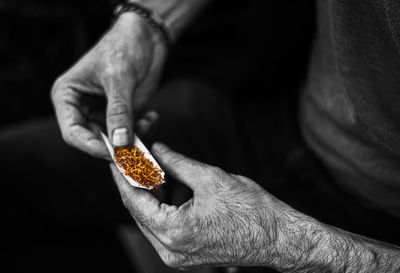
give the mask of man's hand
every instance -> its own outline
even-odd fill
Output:
[[[154,144],[153,153],[166,172],[193,189],[193,198],[179,207],[162,204],[148,191],[134,188],[129,185],[115,167],[111,165],[114,177],[121,194],[123,202],[144,234],[153,245],[164,262],[171,267],[180,268],[192,268],[208,266],[265,266],[288,272],[397,272],[400,268],[400,253],[398,248],[375,241],[325,225],[297,211],[275,198],[254,182],[247,178],[227,173],[217,168],[192,160],[174,152],[162,144]]]
[[[56,81],[52,90],[52,99],[63,137],[68,143],[88,153],[98,157],[108,157],[107,151],[97,132],[106,129],[114,145],[121,146],[129,144],[132,140],[134,122],[133,113],[141,108],[157,85],[162,69],[165,57],[165,49],[152,28],[147,22],[134,13],[124,13],[110,30],[97,44],[68,71]],[[107,107],[99,102],[99,98],[107,98]]]
[[[153,152],[159,162],[167,172],[192,189],[194,194],[192,199],[179,207],[162,204],[149,192],[131,187],[112,164],[112,170],[124,203],[143,232],[156,249],[164,262],[171,267],[182,268],[209,266],[234,265],[251,266],[266,264],[273,265],[278,261],[278,247],[281,242],[282,235],[290,225],[288,220],[295,221],[290,215],[290,208],[270,195],[256,183],[244,177],[227,173],[217,168],[192,160],[174,152],[161,144],[154,144]]]

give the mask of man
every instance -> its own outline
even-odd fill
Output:
[[[320,175],[318,171],[312,175],[316,181],[302,196],[296,196],[301,190],[283,198],[294,203],[293,208],[266,192],[269,181],[256,181],[186,157],[159,143],[152,146],[153,153],[168,174],[193,191],[193,197],[180,206],[161,204],[151,193],[130,187],[112,165],[111,168],[124,204],[141,230],[167,265],[177,268],[187,268],[229,266],[266,266],[280,271],[313,272],[396,272],[400,270],[400,251],[398,247],[348,232],[323,223],[297,210],[295,204],[323,220],[354,229],[394,244],[399,242],[398,232],[400,212],[399,150],[396,139],[399,134],[396,119],[399,115],[396,105],[399,68],[398,54],[400,21],[397,2],[388,0],[363,1],[325,0],[317,3],[318,33],[313,47],[308,76],[300,101],[300,127],[307,144],[329,172]],[[131,142],[135,121],[134,113],[150,99],[160,77],[167,52],[159,31],[134,10],[121,13],[114,25],[91,51],[55,82],[52,96],[63,137],[70,144],[94,156],[108,158],[107,152],[98,134],[103,117],[86,103],[86,98],[94,94],[107,97],[106,124],[107,132],[115,146],[125,146]],[[188,23],[208,1],[204,0],[168,0],[132,1],[162,16],[172,40],[176,39]],[[203,119],[211,124],[197,123],[200,130],[190,135],[195,145],[209,134],[201,128],[215,129],[223,128],[225,132],[237,132],[235,124],[218,124],[218,119],[228,121],[231,114],[225,100],[204,101],[203,107],[220,106],[221,115]],[[256,158],[245,158],[250,154],[237,148],[237,135],[233,134],[220,145],[236,149],[220,160],[222,165],[232,159],[231,171],[240,174],[242,166],[255,159],[260,164],[260,158],[269,157],[262,150]],[[163,94],[171,90],[185,110],[193,99],[184,99],[188,89],[213,93],[208,87],[183,84],[169,86]],[[136,124],[134,129],[145,134],[155,121],[157,114],[150,113]],[[317,207],[324,197],[333,202],[331,208]],[[169,106],[160,104],[160,118],[168,114]],[[199,146],[204,154],[213,153],[211,145]],[[332,219],[329,215],[337,215],[334,210],[340,211],[345,219]],[[185,136],[184,132],[172,131],[174,139]],[[302,167],[294,152],[293,157],[298,169]],[[346,209],[351,213],[354,219],[346,215]],[[306,175],[299,170],[295,174]],[[168,126],[160,128],[167,131]]]
[[[179,207],[160,203],[151,193],[130,187],[112,165],[112,170],[124,203],[139,227],[167,265],[178,268],[233,265],[238,266],[268,266],[282,271],[331,272],[395,272],[400,270],[400,248],[329,226],[295,210],[271,195],[252,180],[194,160],[173,151],[162,144],[154,144],[151,151],[170,175],[193,190],[193,198]],[[383,211],[397,220],[400,215],[400,186],[398,136],[397,120],[400,114],[396,103],[400,69],[399,56],[399,5],[394,1],[355,1],[325,0],[317,2],[318,34],[313,48],[307,82],[302,95],[300,109],[300,125],[306,142],[328,169],[341,189],[353,197],[355,203],[365,204],[375,211]],[[86,106],[80,104],[81,94],[99,94],[107,96],[107,131],[114,145],[121,146],[130,144],[134,130],[134,110],[140,108],[151,96],[160,77],[167,50],[158,33],[134,11],[121,14],[112,28],[92,50],[56,82],[52,95],[59,122],[65,141],[97,157],[107,157],[104,145],[97,134],[96,125],[85,121],[82,110]],[[166,0],[133,1],[161,15],[173,40],[177,38],[189,21],[209,1],[203,0]]]

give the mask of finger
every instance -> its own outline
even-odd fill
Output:
[[[136,223],[139,228],[144,235],[150,242],[159,254],[160,256],[165,252],[167,252],[167,249],[152,232],[144,227],[140,222],[136,221]]]
[[[133,138],[133,91],[133,86],[127,82],[120,81],[113,79],[109,84],[107,95],[107,116],[106,118],[108,133],[114,146],[120,147],[121,146],[125,146],[132,144]]]
[[[150,121],[149,122],[153,123],[157,122],[158,118],[159,120],[159,116],[158,112],[154,111],[155,110],[151,110],[147,112],[145,116],[146,119]]]
[[[215,168],[211,166],[205,164],[189,158],[182,155],[173,151],[165,145],[160,143],[155,143],[152,148],[153,153],[157,160],[166,171],[178,180],[192,189],[195,193],[198,192],[203,191],[208,187],[210,179],[212,175]]]
[[[98,139],[98,135],[96,135],[90,130],[83,125],[75,124],[68,129],[72,138],[66,142],[71,144],[75,147],[93,156],[106,159],[111,160],[110,155],[102,139]]]
[[[181,228],[182,222],[176,216],[179,211],[177,207],[164,204],[160,204],[158,200],[147,191],[145,190],[135,188],[129,185],[114,164],[110,164],[113,175],[125,206],[130,212],[142,232],[155,248],[165,263],[172,262],[170,249],[174,249],[174,241],[171,236],[171,232],[177,231],[177,226]]]
[[[148,111],[145,116],[141,119],[136,122],[136,132],[140,137],[149,136],[153,130],[158,120],[159,116],[157,112],[153,111]]]
[[[145,227],[150,230],[154,231],[158,231],[165,226],[167,209],[165,205],[161,206],[160,203],[149,191],[132,187],[126,180],[119,171],[114,164],[110,164],[113,176],[118,188],[121,195],[122,200],[125,206],[130,212],[133,217]]]
[[[63,138],[69,144],[81,150],[94,156],[104,158],[108,157],[108,152],[103,142],[96,133],[88,129],[85,118],[79,108],[79,94],[70,89],[65,90],[54,91],[53,100],[57,120],[60,127]]]
[[[167,266],[172,267],[176,267],[179,263],[180,259],[179,261],[177,254],[170,250],[169,246],[167,245],[157,238],[157,236],[143,226],[138,222],[136,222],[138,227],[144,235],[150,242],[153,246],[161,259]]]

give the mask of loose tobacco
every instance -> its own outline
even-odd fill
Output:
[[[135,146],[128,146],[126,147],[122,147],[114,148],[114,157],[116,162],[124,171],[125,175],[129,176],[141,185],[148,188],[158,189],[165,180],[162,175],[163,170],[154,165],[150,160],[146,158],[141,150]]]

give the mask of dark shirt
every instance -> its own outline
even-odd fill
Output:
[[[393,0],[317,0],[317,15],[318,29],[311,57],[309,73],[300,104],[301,115],[300,120],[302,131],[307,143],[328,168],[341,187],[369,206],[400,217],[400,55],[400,2]]]

